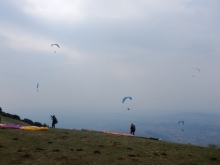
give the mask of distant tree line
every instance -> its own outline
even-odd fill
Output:
[[[32,120],[24,118],[23,120],[19,118],[21,117],[15,114],[5,113],[7,112],[2,111],[2,109],[0,106],[0,115],[3,116],[17,120],[22,121],[32,126],[38,126],[39,127],[44,126],[48,126],[46,124],[42,124],[39,122],[33,122]]]

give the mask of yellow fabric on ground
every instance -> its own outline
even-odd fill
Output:
[[[44,127],[30,126],[23,126],[19,129],[24,130],[29,130],[40,131],[43,130],[41,131],[48,130],[48,127]]]

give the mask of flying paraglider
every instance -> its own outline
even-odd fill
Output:
[[[132,100],[132,97],[128,96],[129,97],[125,97],[122,99],[122,103],[123,103],[128,99]],[[130,110],[130,108],[127,108],[127,110]]]
[[[38,91],[39,83],[37,83],[36,86],[37,91]]]
[[[200,72],[200,69],[196,68],[192,68],[190,69],[188,70],[190,71],[194,71],[192,70]],[[193,76],[194,78],[194,75]]]
[[[59,48],[61,47],[57,44],[51,44],[51,47],[55,45],[56,46]],[[53,52],[56,53],[56,51]]]
[[[179,125],[184,125],[184,121],[183,120],[181,120],[178,122]],[[182,127],[182,131],[184,131]],[[183,127],[183,126],[182,126]]]

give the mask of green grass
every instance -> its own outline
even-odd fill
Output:
[[[22,121],[13,119],[7,117],[1,116],[1,123],[3,123],[7,124],[5,123],[10,124],[11,123],[25,126],[29,126],[30,125]]]
[[[159,141],[132,137],[125,137],[123,136],[106,134],[102,133],[88,132],[78,130],[56,129],[50,129],[47,131],[29,131],[6,129],[0,129],[0,164],[5,165],[13,164],[20,165],[32,164],[41,165],[49,164],[58,165],[67,165],[71,164],[82,165],[92,164],[101,165],[118,165],[122,164],[127,165],[131,164],[133,165],[138,164],[157,165],[187,165],[220,164],[220,148],[203,147]]]

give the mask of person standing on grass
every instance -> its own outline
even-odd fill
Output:
[[[131,135],[135,135],[135,132],[136,128],[134,124],[132,122],[130,128],[130,133]]]
[[[54,114],[53,116],[51,115],[52,124],[52,128],[55,128],[55,124],[59,123],[58,122]]]

